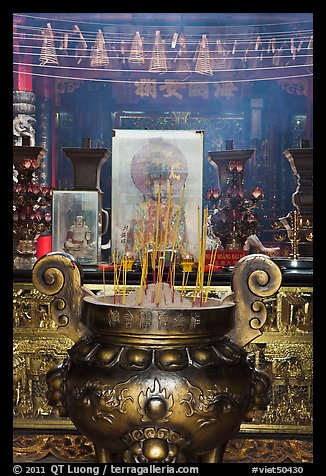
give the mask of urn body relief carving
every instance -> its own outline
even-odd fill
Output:
[[[58,326],[58,331],[72,338],[75,342],[64,362],[47,373],[48,388],[47,397],[51,405],[59,407],[62,416],[68,416],[80,432],[89,438],[95,445],[98,462],[135,463],[151,463],[222,462],[223,454],[228,442],[247,418],[253,408],[264,409],[268,403],[269,377],[254,367],[248,358],[244,346],[258,336],[266,319],[266,309],[260,298],[275,294],[281,285],[281,273],[279,267],[266,255],[249,255],[241,259],[234,268],[231,282],[232,293],[221,302],[208,299],[204,306],[194,306],[177,303],[177,295],[173,306],[141,306],[115,303],[112,296],[96,296],[82,285],[82,271],[73,257],[66,253],[54,252],[44,256],[35,265],[33,271],[33,283],[40,292],[56,297],[52,303],[52,315]]]

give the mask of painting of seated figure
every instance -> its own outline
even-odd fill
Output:
[[[121,256],[127,253],[137,260],[145,248],[151,250],[163,250],[167,253],[173,251],[179,255],[190,254],[197,258],[198,242],[198,217],[201,217],[202,205],[203,131],[169,130],[125,130],[119,129],[114,131],[112,145],[112,248]]]

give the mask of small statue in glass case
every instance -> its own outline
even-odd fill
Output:
[[[88,252],[92,250],[92,247],[90,243],[91,237],[91,232],[88,226],[86,225],[84,217],[80,215],[75,217],[74,223],[69,229],[66,236],[66,240],[64,246],[65,251],[71,254],[76,257],[82,257],[86,256]]]

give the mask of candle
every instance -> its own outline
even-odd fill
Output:
[[[36,258],[38,258],[38,259],[42,256],[43,256],[52,251],[52,236],[50,235],[42,235],[37,239],[36,246]]]
[[[188,254],[186,254],[186,256],[182,259],[181,264],[183,272],[191,272],[193,268],[194,261],[192,255]]]

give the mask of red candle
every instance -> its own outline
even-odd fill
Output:
[[[52,236],[50,235],[42,235],[37,239],[36,248],[36,258],[40,259],[39,258],[52,251]]]

